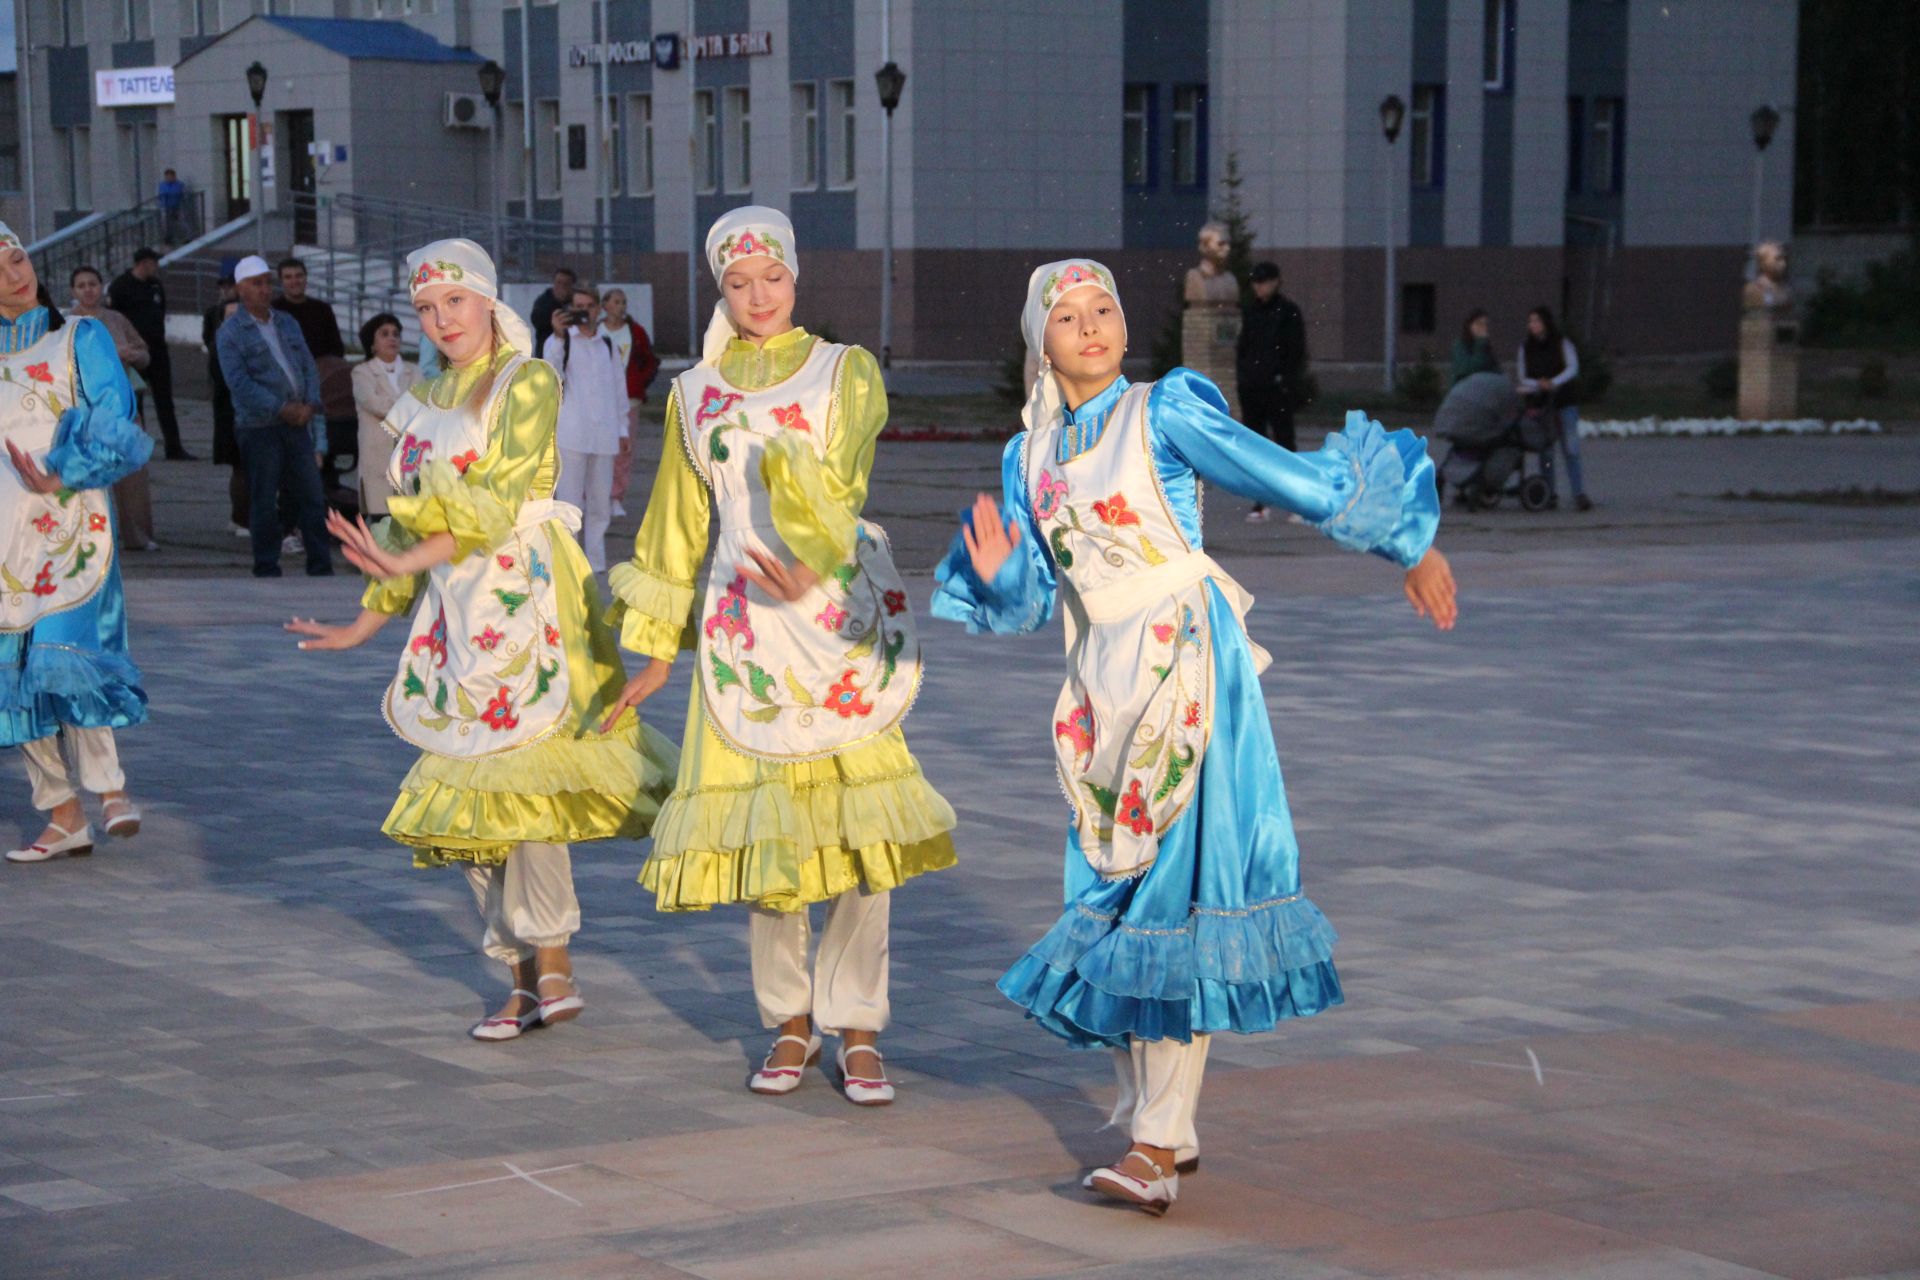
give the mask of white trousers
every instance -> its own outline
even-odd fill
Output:
[[[607,569],[605,542],[611,514],[614,456],[561,449],[560,453],[561,465],[554,496],[558,500],[579,507],[584,515],[580,538],[590,566],[597,573]]]
[[[502,864],[490,866],[468,864],[465,873],[486,926],[481,946],[487,956],[512,965],[530,959],[538,947],[565,945],[580,926],[580,913],[572,878],[568,845],[522,841]]]
[[[100,795],[125,789],[125,777],[119,763],[113,729],[106,727],[88,728],[63,725],[57,734],[21,745],[32,787],[32,802],[35,808],[47,812],[74,798],[76,794],[61,744],[66,743],[82,788]]]
[[[1112,1051],[1120,1091],[1109,1124],[1126,1129],[1133,1142],[1175,1150],[1184,1159],[1197,1152],[1198,1141],[1194,1118],[1212,1036],[1196,1035],[1191,1042],[1130,1040],[1128,1049]]]
[[[835,1034],[845,1030],[883,1031],[889,1020],[888,990],[890,893],[869,894],[856,888],[829,900],[811,976],[806,964],[811,928],[809,911],[778,912],[752,907],[749,922],[751,968],[755,997],[765,1026],[771,1028],[789,1019],[811,1014],[822,1033]]]

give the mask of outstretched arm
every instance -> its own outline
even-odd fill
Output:
[[[392,615],[363,608],[352,623],[341,626],[322,624],[311,618],[303,619],[296,616],[282,627],[288,632],[306,637],[296,645],[300,650],[336,650],[352,648],[364,643],[380,631]]]

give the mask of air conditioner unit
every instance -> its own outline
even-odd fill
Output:
[[[445,98],[444,125],[451,129],[489,129],[492,123],[491,112],[483,95],[477,93],[449,92]]]

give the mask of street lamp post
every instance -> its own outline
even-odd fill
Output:
[[[1750,114],[1751,135],[1756,149],[1752,221],[1750,246],[1757,246],[1761,240],[1764,184],[1764,155],[1780,123],[1780,113],[1769,104],[1764,104]]]
[[[489,59],[477,72],[482,93],[492,111],[493,129],[490,150],[490,211],[492,226],[492,254],[498,271],[501,267],[503,253],[499,187],[501,136],[502,132],[501,101],[506,75],[505,69],[496,61]]]
[[[903,93],[906,75],[890,58],[875,74],[881,104],[884,110],[882,146],[883,160],[884,239],[881,311],[881,363],[883,368],[890,368],[893,313],[894,232],[893,169],[891,121]]]
[[[1394,207],[1397,190],[1393,149],[1405,115],[1405,104],[1398,95],[1390,95],[1381,102],[1379,110],[1381,125],[1388,149],[1385,188],[1385,219],[1384,364],[1383,389],[1390,393],[1394,391],[1397,341],[1397,318]]]
[[[266,252],[265,231],[266,206],[262,184],[262,169],[261,150],[265,137],[264,125],[260,117],[261,107],[269,76],[267,69],[257,59],[245,71],[246,82],[255,110],[252,125],[253,133],[250,150],[250,172],[256,229],[256,249],[263,258]]]

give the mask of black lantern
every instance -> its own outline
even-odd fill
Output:
[[[266,68],[256,60],[246,70],[245,74],[250,95],[257,110],[261,105],[267,85],[269,74]]]
[[[489,59],[477,71],[481,91],[490,107],[498,108],[507,72],[498,62]]]
[[[894,61],[889,61],[874,74],[881,103],[886,112],[891,115],[899,103],[907,76]]]
[[[1402,126],[1406,109],[1403,100],[1397,95],[1390,95],[1381,102],[1379,110],[1381,124],[1386,141],[1391,145],[1395,142]]]
[[[1753,140],[1757,150],[1763,152],[1767,149],[1776,131],[1781,118],[1780,113],[1770,105],[1763,105],[1751,113],[1750,120]]]

